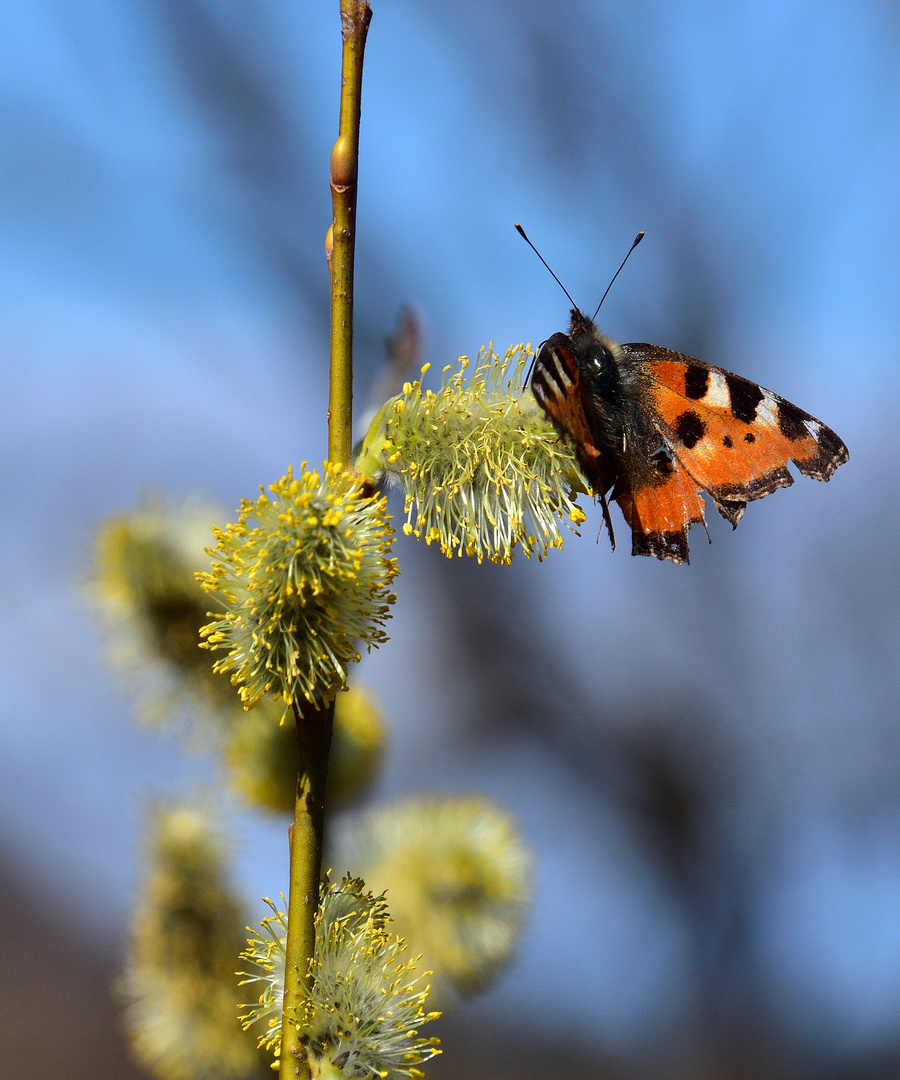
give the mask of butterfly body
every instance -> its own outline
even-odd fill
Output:
[[[570,334],[554,333],[540,348],[530,383],[535,397],[559,433],[572,444],[580,467],[600,501],[614,547],[613,529],[606,496],[618,503],[632,531],[632,553],[688,563],[687,533],[693,523],[705,526],[703,492],[708,494],[721,515],[735,527],[749,502],[794,482],[786,466],[791,460],[802,473],[824,482],[849,455],[838,436],[814,417],[754,383],[709,364],[662,347],[641,343],[620,344],[599,332],[592,321],[573,308]]]

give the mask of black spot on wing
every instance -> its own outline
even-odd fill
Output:
[[[722,440],[723,446],[729,449],[733,448],[733,438],[729,435],[725,435]]]
[[[729,392],[731,412],[735,418],[745,423],[752,423],[756,417],[757,408],[764,395],[760,387],[746,379],[730,374],[726,374],[725,379]]]
[[[693,449],[706,433],[706,425],[701,418],[691,411],[686,411],[676,418],[674,431],[687,450]]]
[[[687,366],[685,374],[685,396],[690,399],[698,400],[704,398],[708,390],[709,376],[709,370],[693,363]]]
[[[747,432],[744,436],[744,441],[749,444],[753,444],[756,440],[756,437],[753,432]]]
[[[806,426],[806,421],[812,418],[809,415],[792,404],[783,400],[779,400],[777,411],[779,430],[788,439],[795,442],[808,437],[809,431]]]

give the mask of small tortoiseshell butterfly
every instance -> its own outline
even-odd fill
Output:
[[[748,502],[794,483],[786,464],[791,460],[804,475],[825,482],[849,456],[843,441],[830,429],[803,410],[754,383],[715,366],[662,347],[643,343],[619,344],[603,334],[573,304],[570,332],[553,334],[539,349],[531,380],[532,393],[560,434],[572,443],[580,467],[600,501],[613,548],[615,544],[607,497],[618,503],[632,532],[632,554],[688,563],[688,529],[697,522],[705,526],[703,492],[708,493],[720,514],[736,528]]]

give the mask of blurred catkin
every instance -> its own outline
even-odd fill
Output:
[[[264,698],[252,710],[242,713],[236,720],[225,750],[225,763],[232,786],[252,806],[275,812],[293,812],[298,766],[298,756],[295,725],[289,722],[279,723],[283,707],[272,698]],[[380,711],[369,693],[362,687],[355,685],[336,696],[333,741],[329,768],[328,805],[333,810],[353,805],[367,793],[378,772],[384,749],[385,733]]]
[[[434,974],[434,1001],[443,1006],[484,989],[509,962],[519,941],[531,900],[532,859],[509,812],[479,795],[412,798],[368,811],[341,831],[329,859],[338,869],[362,876],[375,890],[386,890],[397,931]]]
[[[190,500],[178,506],[153,498],[131,512],[110,518],[98,530],[87,592],[100,616],[109,655],[121,678],[137,700],[140,713],[153,722],[166,722],[177,716],[187,719],[191,741],[207,741],[214,732],[198,722],[213,717],[217,726],[227,723],[239,701],[227,678],[214,673],[210,656],[199,648],[199,629],[209,621],[208,611],[217,604],[201,590],[194,573],[211,565],[204,548],[212,539],[211,524],[225,515],[202,500]]]
[[[235,973],[243,940],[244,911],[226,874],[226,848],[221,833],[213,826],[210,811],[198,806],[175,804],[155,809],[147,845],[147,866],[133,920],[130,955],[120,988],[128,1004],[126,1019],[136,1057],[162,1080],[228,1080],[258,1075],[260,1057],[237,1020],[241,994]]]

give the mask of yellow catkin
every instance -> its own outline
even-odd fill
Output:
[[[418,1036],[421,1026],[441,1016],[437,1011],[425,1012],[429,972],[417,973],[417,959],[405,959],[406,943],[387,929],[391,920],[384,897],[369,893],[362,881],[346,875],[339,884],[331,884],[326,874],[316,921],[316,946],[312,964],[314,977],[312,994],[296,1019],[307,1042],[312,1077],[367,1078],[377,1075],[391,1080],[423,1076],[415,1067],[440,1053],[438,1039]],[[278,1056],[280,1044],[286,929],[286,916],[267,900],[274,913],[262,922],[262,935],[251,939],[242,957],[255,969],[244,974],[244,982],[263,988],[242,1017],[245,1028],[261,1025],[258,1044]]]
[[[501,360],[490,348],[483,350],[469,380],[463,381],[470,362],[465,358],[444,369],[439,391],[422,391],[420,382],[405,383],[402,394],[385,405],[376,417],[356,462],[358,471],[374,481],[387,471],[399,478],[406,490],[404,534],[438,544],[447,557],[464,554],[501,563],[510,562],[517,547],[527,556],[544,557],[550,548],[562,547],[564,529],[575,532],[585,516],[575,499],[590,489],[578,469],[571,448],[559,438],[525,385],[525,368],[534,355],[529,345],[512,346]]]
[[[389,554],[393,535],[382,497],[365,495],[361,480],[335,464],[325,463],[322,476],[301,466],[301,476],[295,479],[291,470],[269,489],[275,497],[242,502],[239,521],[214,532],[217,540],[212,571],[198,575],[201,585],[225,606],[225,614],[201,630],[205,647],[228,649],[227,655],[215,663],[215,670],[230,673],[246,709],[254,706],[267,692],[276,691],[286,701],[326,702],[346,685],[346,665],[359,660],[358,641],[370,648],[387,640],[383,627],[395,598],[389,587],[399,570]]]

